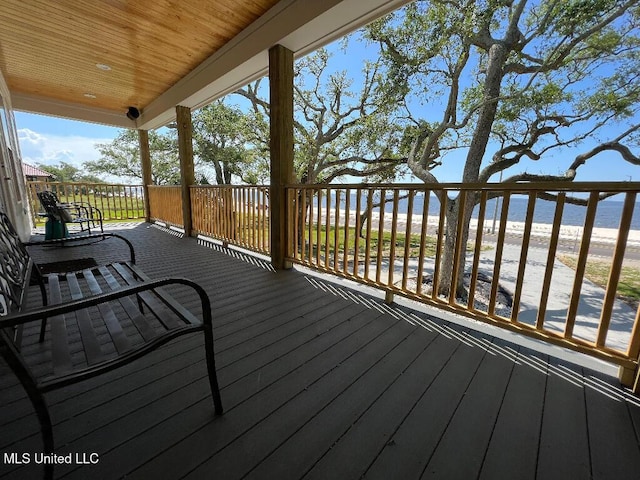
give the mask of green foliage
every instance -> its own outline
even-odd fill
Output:
[[[637,122],[640,105],[640,24],[638,2],[619,0],[551,0],[512,2],[497,0],[472,1],[468,0],[419,0],[369,25],[365,31],[365,40],[379,45],[383,70],[392,81],[381,87],[386,94],[415,107],[409,111],[412,123],[421,126],[425,139],[413,164],[422,177],[440,163],[434,160],[444,151],[459,149],[468,151],[467,164],[474,161],[475,181],[481,178],[480,162],[506,160],[519,152],[530,157],[578,144],[588,136],[593,140],[597,134],[618,122],[618,132],[629,131],[626,140],[633,141],[635,124],[622,122],[626,119]],[[612,139],[604,136],[600,140],[604,142]],[[503,158],[503,151],[510,155]]]
[[[610,11],[618,2],[614,0],[571,0],[560,2],[552,2],[552,10],[551,14],[552,20],[549,25],[557,34],[571,36],[583,31],[585,27],[590,25],[601,18],[605,12]]]
[[[59,164],[53,165],[38,164],[38,168],[47,172],[53,175],[56,181],[61,182],[74,182],[97,183],[101,183],[104,181],[96,176],[85,173],[83,170],[63,161],[62,160]]]
[[[333,70],[330,63],[331,55],[327,50],[321,49],[295,62],[294,68],[294,133],[295,137],[294,170],[296,180],[302,183],[328,183],[347,176],[360,177],[369,181],[392,181],[404,168],[406,157],[402,150],[403,125],[396,121],[397,105],[395,99],[384,95],[381,86],[389,80],[380,74],[378,62],[364,62],[361,74]],[[262,162],[268,151],[268,103],[258,81],[237,92],[252,102],[252,118],[250,122],[255,133],[251,143],[257,147],[252,150],[254,161]],[[264,161],[263,167],[254,170],[268,172],[268,162]],[[342,43],[343,49],[348,45],[349,39],[344,39]]]
[[[258,183],[263,177],[260,172],[262,165],[251,150],[250,143],[253,139],[253,128],[251,116],[243,112],[238,108],[227,105],[221,101],[216,101],[196,112],[193,119],[194,131],[195,152],[202,164],[213,166],[216,184],[232,184],[232,175],[241,178],[244,182],[252,184]],[[256,118],[257,124],[261,120]]]
[[[118,177],[126,177],[132,179],[142,180],[138,133],[134,130],[127,129],[120,132],[112,142],[96,145],[102,157],[98,160],[85,163],[85,168],[90,172],[96,175],[110,175]],[[149,131],[149,142],[152,170],[152,181],[153,185],[172,184],[179,184],[180,178],[177,139],[173,132],[162,134],[155,131]]]

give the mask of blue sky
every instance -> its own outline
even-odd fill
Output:
[[[100,155],[95,147],[96,143],[103,143],[112,141],[118,133],[119,129],[101,125],[21,112],[15,112],[15,117],[23,162],[34,165],[39,164],[51,165],[58,164],[63,161],[79,167],[86,161],[99,159]]]
[[[100,155],[95,144],[110,142],[118,134],[119,129],[100,125],[20,112],[15,113],[23,162],[31,164],[57,164],[64,161],[78,167],[84,162],[98,159]],[[592,159],[578,171],[577,181],[640,181],[640,167],[632,165],[622,160],[617,153],[608,152]],[[360,42],[350,41],[347,54],[341,50],[336,43],[332,49],[334,55],[331,60],[332,69],[339,70],[346,69],[353,78],[355,87],[360,83],[359,79],[362,61],[376,55],[376,50]],[[569,165],[577,154],[585,151],[592,147],[594,143],[585,142],[582,146],[566,149],[563,153],[537,162],[524,161],[504,174],[508,175],[526,171],[530,173],[561,174]],[[452,154],[433,172],[441,182],[460,182],[464,159],[462,154]],[[610,133],[610,139],[617,135],[615,128]],[[408,176],[402,181],[413,181]]]

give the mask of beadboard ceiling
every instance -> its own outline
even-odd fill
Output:
[[[407,1],[362,0],[1,0],[0,5],[0,69],[11,94],[12,103],[15,109],[133,128],[156,128],[174,119],[175,104],[196,108],[266,73],[268,48],[279,43],[302,55],[398,7]],[[128,119],[125,114],[131,105],[143,113],[136,121]]]

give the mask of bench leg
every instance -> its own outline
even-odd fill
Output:
[[[44,398],[38,392],[39,400],[35,402],[32,397],[32,402],[37,413],[40,424],[43,441],[43,451],[46,453],[54,453],[54,448],[53,431],[50,416]],[[48,480],[53,480],[54,464],[44,464],[44,478]]]
[[[144,308],[143,301],[140,295],[138,293],[136,296],[140,313],[144,314]]]
[[[214,355],[213,338],[213,334],[211,325],[204,324],[204,329],[206,360],[210,385],[216,414],[221,416],[223,413],[223,408],[217,378]]]
[[[44,342],[45,334],[46,331],[47,317],[44,317],[41,322],[41,326],[39,338],[39,342],[42,343]]]
[[[50,416],[46,402],[42,393],[38,390],[35,380],[24,363],[20,359],[15,350],[11,346],[0,343],[0,353],[19,380],[23,386],[33,406],[38,418],[43,442],[43,451],[46,455],[54,453],[54,447],[53,430]],[[53,479],[53,464],[45,464],[44,469],[44,478],[48,480]]]
[[[35,278],[38,284],[40,291],[42,299],[42,306],[44,307],[48,305],[47,293],[42,276],[34,264],[32,271],[32,278]],[[47,319],[46,317],[42,319],[39,340],[40,344],[44,341]]]

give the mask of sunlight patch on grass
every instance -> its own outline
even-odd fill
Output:
[[[628,266],[623,266],[618,284],[617,293],[617,297],[635,306],[640,302],[640,268]],[[587,279],[605,289],[609,279],[609,275],[611,267],[611,261],[600,259],[588,258],[586,266],[585,275]],[[575,270],[577,263],[577,257],[570,255],[559,255],[558,258],[562,263]]]

